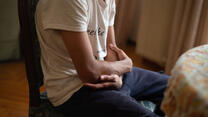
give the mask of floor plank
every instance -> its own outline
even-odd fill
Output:
[[[22,61],[17,61],[15,62],[11,62],[1,63],[0,66],[0,117],[28,117],[28,86],[26,78],[25,67],[24,62]]]

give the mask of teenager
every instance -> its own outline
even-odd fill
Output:
[[[111,117],[153,117],[158,116],[137,103],[140,100],[149,100],[159,105],[163,97],[163,93],[167,84],[168,76],[138,68],[132,66],[132,61],[124,52],[116,46],[113,26],[116,10],[115,0],[40,0],[37,7],[35,19],[36,23],[36,27],[41,49],[41,62],[44,75],[44,84],[49,99],[52,105],[70,117],[89,116],[94,116],[98,117],[102,116]]]

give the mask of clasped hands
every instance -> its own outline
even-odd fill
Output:
[[[101,75],[97,83],[86,83],[83,85],[91,88],[94,89],[120,89],[122,86],[122,75],[120,76],[116,74],[112,74],[110,75]],[[114,52],[117,56],[120,62],[122,60],[123,62],[124,60],[126,64],[132,68],[132,60],[128,57],[124,51],[115,46],[111,44],[112,45],[109,45],[110,50]]]

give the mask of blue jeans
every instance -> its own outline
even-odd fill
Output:
[[[70,117],[126,117],[157,117],[158,115],[146,109],[138,103],[138,101],[143,100],[147,100],[151,101],[156,104],[160,105],[161,102],[163,98],[163,94],[165,90],[169,76],[162,74],[134,67],[131,72],[124,74],[123,79],[123,86],[118,90],[111,90],[107,89],[95,90],[92,89],[87,87],[83,87],[71,97],[68,101],[61,105],[57,107],[56,108],[64,113]]]

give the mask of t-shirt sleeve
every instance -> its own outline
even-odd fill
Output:
[[[109,24],[109,26],[113,26],[114,24],[115,17],[116,13],[116,1],[114,0],[112,0],[110,11]]]
[[[50,0],[50,2],[45,5],[46,7],[41,10],[42,17],[41,15],[44,30],[47,29],[51,29],[62,30],[71,31],[82,32],[87,31],[88,21],[88,5],[86,1],[87,0]]]

